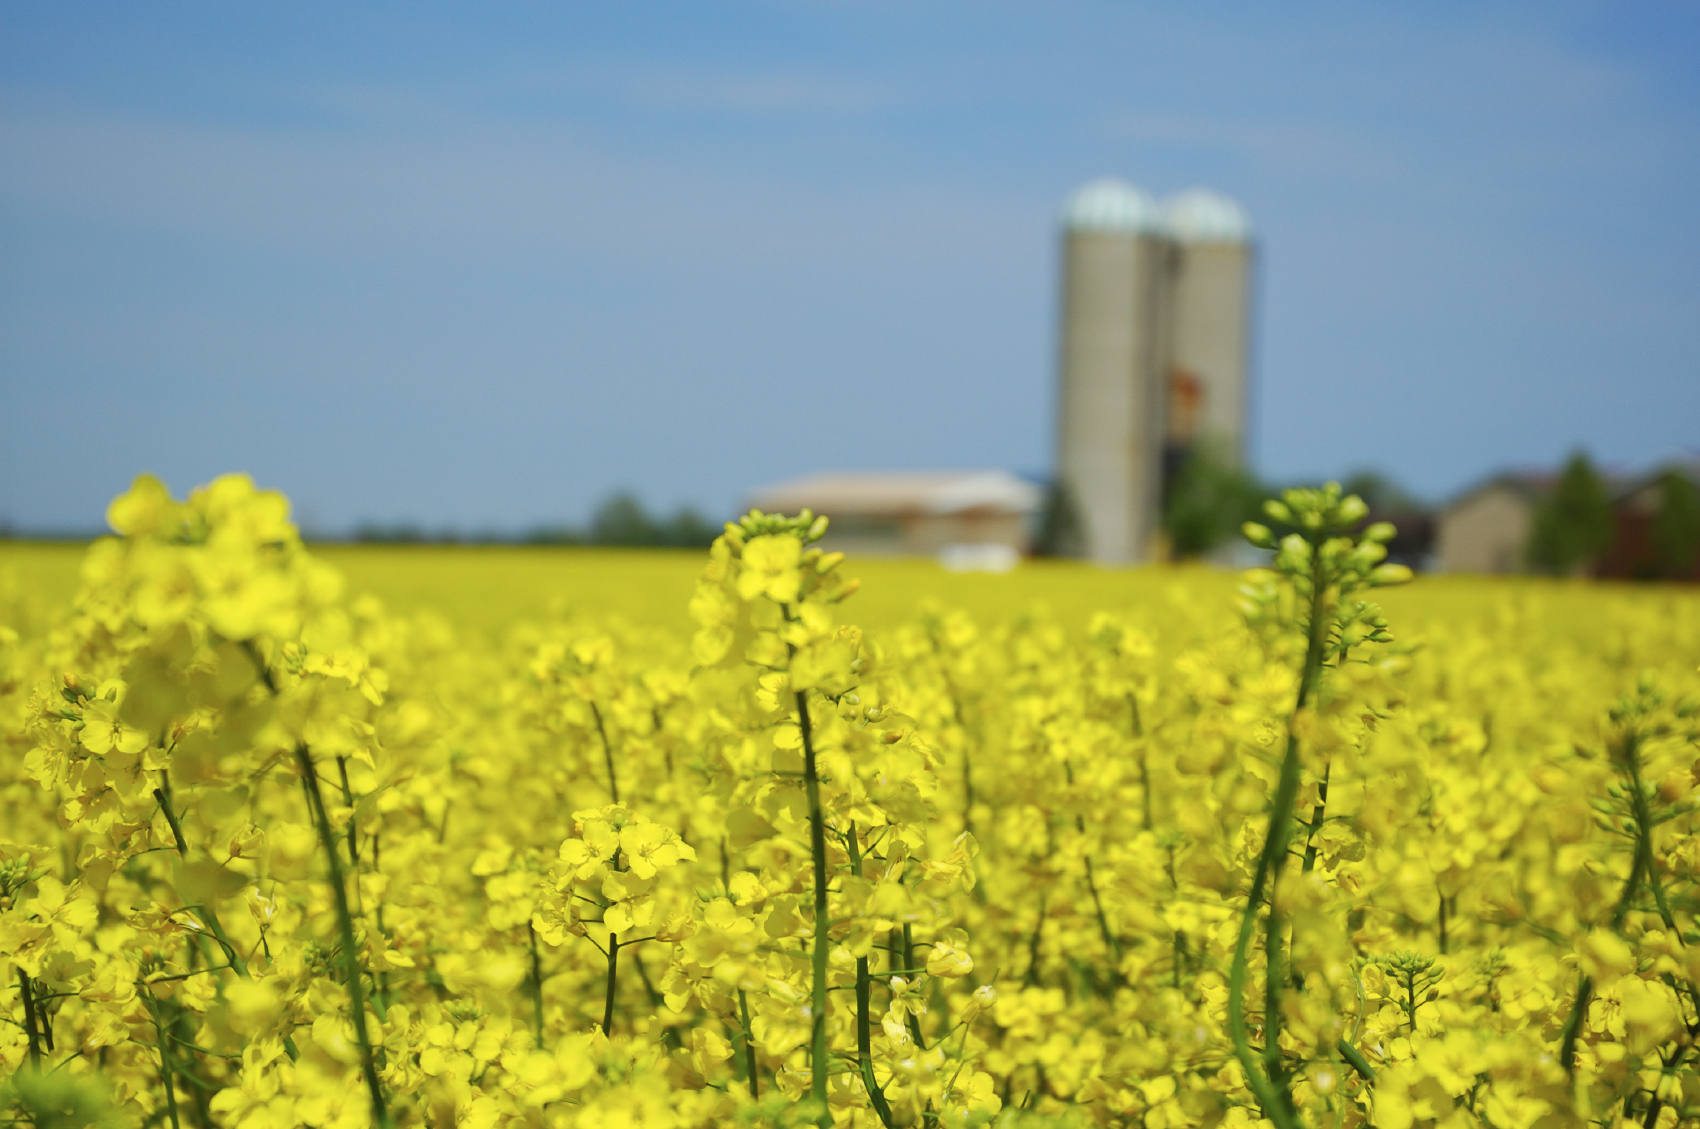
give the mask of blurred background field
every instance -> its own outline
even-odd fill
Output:
[[[617,618],[636,626],[683,632],[691,628],[688,600],[706,558],[701,551],[497,546],[323,545],[312,550],[343,573],[351,595],[370,594],[398,613],[438,615],[461,632],[500,634],[522,621],[556,617]],[[880,632],[911,620],[928,602],[965,611],[983,625],[1037,612],[1051,617],[1065,632],[1080,632],[1098,611],[1129,612],[1164,634],[1191,638],[1233,615],[1238,574],[1200,564],[1113,570],[1073,561],[1029,560],[1005,575],[951,572],[929,559],[851,559],[844,567],[864,585],[843,609],[843,620]],[[1627,614],[1639,625],[1700,611],[1700,591],[1688,587],[1522,577],[1437,576],[1375,594],[1402,636],[1513,616],[1540,620],[1542,636],[1600,648],[1612,647],[1611,625]],[[77,592],[81,543],[0,543],[0,621],[23,626],[66,608]]]

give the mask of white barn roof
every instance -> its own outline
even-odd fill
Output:
[[[1029,514],[1038,510],[1043,492],[1037,485],[1003,470],[926,471],[870,471],[821,473],[764,487],[751,494],[750,505],[768,512],[793,513],[804,508],[829,515],[870,515],[984,513]]]

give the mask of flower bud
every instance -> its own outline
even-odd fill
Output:
[[[1368,507],[1358,495],[1351,495],[1341,501],[1336,511],[1335,523],[1338,528],[1349,528],[1368,515]]]
[[[1276,541],[1272,532],[1268,527],[1262,524],[1248,521],[1242,525],[1242,533],[1251,544],[1259,548],[1273,550],[1276,546]]]
[[[1412,570],[1406,566],[1398,564],[1384,564],[1375,568],[1369,575],[1369,582],[1372,587],[1394,586],[1409,583],[1414,577]]]
[[[1383,521],[1374,523],[1365,530],[1362,535],[1363,540],[1384,543],[1392,540],[1397,535],[1397,530],[1393,523]]]

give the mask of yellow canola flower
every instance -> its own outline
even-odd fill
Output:
[[[742,568],[737,577],[737,593],[745,602],[763,595],[776,603],[787,604],[795,602],[799,595],[801,578],[799,570],[803,544],[795,537],[782,534],[772,534],[755,538],[745,544],[741,556]]]
[[[0,712],[10,756],[0,760],[0,948],[13,963],[0,1056],[9,1072],[93,1080],[144,1120],[205,1119],[249,1129],[390,1124],[761,1126],[812,1113],[818,1060],[833,1124],[1083,1124],[1443,1127],[1629,1123],[1685,1124],[1698,1117],[1687,1046],[1700,979],[1700,813],[1694,809],[1700,603],[1687,589],[1442,578],[1392,592],[1385,537],[1340,491],[1294,492],[1269,515],[1270,569],[1239,581],[1186,568],[1106,574],[1055,562],[968,583],[921,564],[867,562],[876,603],[856,609],[815,516],[746,515],[700,560],[594,554],[308,549],[290,523],[287,501],[236,475],[179,499],[145,477],[110,507],[113,535],[86,550],[75,602],[49,600],[35,580],[0,581]],[[1283,863],[1251,892],[1279,804],[1290,805]]]

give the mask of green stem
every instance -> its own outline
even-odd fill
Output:
[[[354,805],[347,769],[347,758],[340,756],[336,758],[340,779],[340,786],[345,805],[352,809]],[[351,813],[346,831],[347,843],[351,865],[358,866],[357,840],[356,822]]]
[[[832,1119],[828,1103],[828,1081],[829,1069],[827,1031],[827,976],[830,939],[826,845],[824,819],[808,703],[804,690],[794,693],[804,751],[805,788],[809,810],[810,839],[813,862],[814,908],[814,933],[811,957],[812,973],[811,1011],[811,1097],[819,1106],[819,1124],[830,1129]]]
[[[903,965],[904,969],[912,969],[916,967],[911,923],[905,922],[902,928],[902,945]],[[918,1018],[912,1010],[907,1015],[907,1025],[913,1040],[919,1049],[926,1050],[926,1045]]]
[[[1023,982],[1036,987],[1040,981],[1039,960],[1043,926],[1046,918],[1047,906],[1047,897],[1041,892],[1037,918],[1028,943],[1029,964]]]
[[[198,907],[205,924],[223,949],[228,963],[242,978],[251,978],[245,961],[231,941],[220,920],[215,906],[209,902]],[[174,810],[169,789],[169,776],[162,770],[162,787],[153,790],[153,794],[163,813],[173,834],[180,860],[186,859],[187,847],[181,824]]]
[[[1229,1025],[1236,1055],[1265,1116],[1281,1129],[1296,1129],[1300,1124],[1285,1078],[1279,1043],[1281,986],[1280,957],[1282,922],[1273,894],[1288,854],[1301,769],[1296,720],[1308,702],[1320,673],[1325,638],[1323,618],[1327,593],[1320,544],[1313,540],[1307,645],[1301,679],[1263,847],[1259,857],[1230,968],[1228,999]],[[1253,1052],[1246,1024],[1244,998],[1249,976],[1249,953],[1259,908],[1267,892],[1269,905],[1265,936],[1266,963],[1264,1041],[1261,1063]]]
[[[24,1011],[30,1061],[33,1068],[39,1072],[41,1056],[40,1037],[30,978],[20,966],[18,973],[21,998]]]
[[[1113,987],[1122,984],[1120,944],[1110,928],[1096,884],[1091,855],[1083,853],[1086,883],[1094,906],[1096,919],[1112,963],[1111,982]],[[1076,824],[1078,832],[1084,837],[1086,833],[1084,815],[1076,813]],[[1065,760],[1064,765],[1067,783],[1072,788],[1074,781],[1071,764]]]
[[[603,1029],[604,1035],[611,1035],[616,997],[619,950],[621,946],[616,933],[611,929],[608,936],[607,955],[607,969]]]
[[[186,859],[187,847],[180,823],[175,814],[166,789],[169,785],[168,779],[162,771],[162,787],[154,789],[153,794],[167,820],[169,827],[173,834],[175,845],[181,859]]]
[[[1337,1041],[1336,1048],[1348,1064],[1362,1077],[1364,1081],[1371,1084],[1375,1083],[1375,1072],[1367,1060],[1352,1044],[1342,1037]]]
[[[1127,698],[1130,708],[1132,734],[1138,744],[1138,764],[1141,794],[1143,829],[1150,831],[1153,827],[1152,801],[1148,762],[1148,750],[1143,740],[1145,734],[1136,694],[1128,694]]]
[[[1579,975],[1577,993],[1562,1032],[1560,1062],[1567,1075],[1573,1075],[1577,1040],[1592,996],[1592,980],[1585,972]]]
[[[173,1129],[180,1129],[180,1123],[171,1066],[169,1062],[164,1029],[159,1013],[159,1002],[149,993],[149,1008],[153,1018],[156,1031],[157,1048],[160,1055],[160,1069],[161,1079],[166,1095],[168,1113]]]
[[[609,783],[610,792],[613,804],[619,804],[620,800],[614,761],[611,745],[601,713],[595,702],[591,700],[590,705],[604,754]]]
[[[1644,872],[1650,879],[1653,865],[1650,816],[1640,778],[1638,734],[1631,730],[1625,737],[1623,756],[1630,781],[1631,800],[1636,822],[1635,844],[1631,870],[1610,922],[1613,932],[1620,931],[1633,907]],[[1576,1047],[1592,996],[1593,984],[1590,975],[1579,973],[1577,992],[1563,1030],[1559,1063],[1568,1075],[1573,1075]]]
[[[243,978],[251,978],[249,969],[225,930],[214,906],[209,902],[198,907],[208,928],[223,950],[230,966]]]
[[[1438,941],[1440,952],[1443,956],[1448,954],[1449,948],[1448,925],[1448,900],[1443,890],[1439,890],[1438,903]]]
[[[856,963],[857,1036],[860,1072],[866,1090],[877,1115],[886,1129],[892,1129],[894,1121],[892,1110],[874,1075],[871,1044],[871,983],[868,958],[858,957]],[[851,821],[845,834],[852,874],[859,879],[864,875],[856,825]]]
[[[1648,1108],[1643,1121],[1643,1129],[1656,1129],[1663,1104],[1659,1091],[1667,1079],[1673,1076],[1680,1066],[1688,1048],[1679,1045],[1672,1048],[1669,1059],[1663,1062],[1660,1076],[1651,1092]]]
[[[1121,947],[1109,925],[1095,881],[1092,860],[1089,855],[1084,857],[1086,882],[1091,896],[1100,931],[1112,961],[1111,985],[1119,985],[1122,981],[1121,963],[1122,959]]]
[[[1317,835],[1324,823],[1328,796],[1329,780],[1331,769],[1331,762],[1325,769],[1318,787],[1318,797],[1313,809],[1307,829],[1303,871],[1307,874],[1313,870],[1318,851]]]
[[[972,776],[971,742],[960,697],[950,674],[936,630],[929,632],[929,640],[951,703],[953,716],[956,725],[963,735],[964,830],[972,835],[974,831],[973,816],[975,797]],[[976,885],[976,895],[983,900],[983,891]]]
[[[542,972],[536,932],[533,926],[528,922],[528,933],[531,961],[531,978],[537,1046],[541,1049],[543,1044],[544,1020],[544,1010],[542,990]]]
[[[746,994],[743,989],[739,989],[738,998],[742,1028],[742,1038],[748,1077],[748,1084],[752,1100],[759,1100],[759,1080]]]
[[[351,1007],[351,1017],[361,1057],[362,1070],[372,1106],[374,1122],[383,1129],[388,1129],[391,1123],[379,1078],[366,1021],[364,993],[344,873],[335,837],[329,822],[314,762],[306,745],[297,745],[295,754],[305,785],[322,846],[326,854],[330,882],[337,911],[343,969]]]

